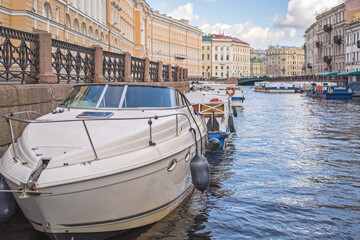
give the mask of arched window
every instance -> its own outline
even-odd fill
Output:
[[[82,23],[81,28],[81,33],[85,35],[86,35],[86,27],[85,23]]]
[[[99,38],[99,34],[97,28],[95,31],[95,39],[98,40]]]
[[[117,39],[115,37],[115,47],[117,48],[118,47],[117,43]]]
[[[105,43],[108,43],[108,35],[106,33],[105,38]]]
[[[69,15],[67,13],[66,18],[66,26],[67,28],[71,28],[70,19]]]
[[[92,38],[93,36],[93,30],[91,26],[90,25],[88,32],[88,36]]]
[[[50,5],[47,1],[44,5],[43,10],[43,17],[47,18],[51,20],[51,10]]]
[[[74,19],[73,26],[73,30],[78,31],[79,31],[79,25],[77,19]]]
[[[103,42],[103,40],[104,36],[102,32],[101,31],[100,37],[100,41]]]

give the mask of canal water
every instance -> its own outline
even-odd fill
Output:
[[[290,239],[360,239],[360,100],[351,100],[345,101],[314,99],[296,94],[278,94],[256,93],[249,87],[244,87],[245,97],[244,108],[235,120],[236,132],[226,152],[206,155],[210,163],[211,181],[209,189],[203,194],[197,191],[184,203],[166,218],[155,224],[134,230],[122,235],[113,237],[109,240],[132,239],[143,240],[152,239]],[[18,210],[16,217],[7,225],[0,227],[0,240],[47,240],[45,236],[34,231]]]

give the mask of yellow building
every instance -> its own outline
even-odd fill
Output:
[[[249,44],[238,39],[230,36],[211,34],[213,35],[203,36],[202,41],[203,50],[202,59],[203,60],[202,75],[205,78],[220,78],[235,77],[239,78],[245,76],[250,76],[250,46]]]
[[[304,65],[304,50],[295,47],[278,46],[272,47],[266,50],[266,76],[299,76],[305,73],[303,69]]]
[[[55,39],[89,47],[93,45],[101,45],[105,51],[120,52],[128,52],[133,56],[141,58],[148,57],[156,62],[160,60],[167,64],[177,65],[188,69],[188,76],[201,76],[201,39],[202,33],[200,29],[189,25],[187,21],[179,21],[153,11],[144,0],[1,0],[0,5],[0,21],[2,26],[8,27],[29,32],[36,30],[44,30],[50,32]]]

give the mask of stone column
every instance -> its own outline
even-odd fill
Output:
[[[168,66],[169,78],[169,82],[173,82],[172,75],[172,67],[170,63]]]
[[[57,83],[57,76],[53,73],[52,64],[52,39],[51,34],[45,31],[37,30],[34,32],[38,35],[39,41],[39,71],[40,69],[39,76],[39,83],[45,83],[49,84],[53,83]]]
[[[92,48],[94,48],[94,70],[93,83],[105,83],[106,81],[105,77],[103,75],[103,48],[99,45],[93,45]]]
[[[131,76],[131,57],[130,53],[126,52],[125,53],[125,58],[124,62],[125,74],[124,81],[127,82],[132,82],[133,80]]]
[[[150,59],[146,57],[145,60],[144,78],[144,82],[149,82],[151,81],[150,76]]]
[[[159,61],[158,70],[158,82],[164,82],[163,75],[162,76],[163,68],[163,62],[161,61]]]

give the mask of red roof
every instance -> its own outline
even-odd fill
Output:
[[[249,45],[249,44],[241,40],[230,36],[218,35],[214,34],[216,35],[212,35],[213,38],[218,39],[228,39],[233,41],[234,42],[240,43],[243,44]]]

